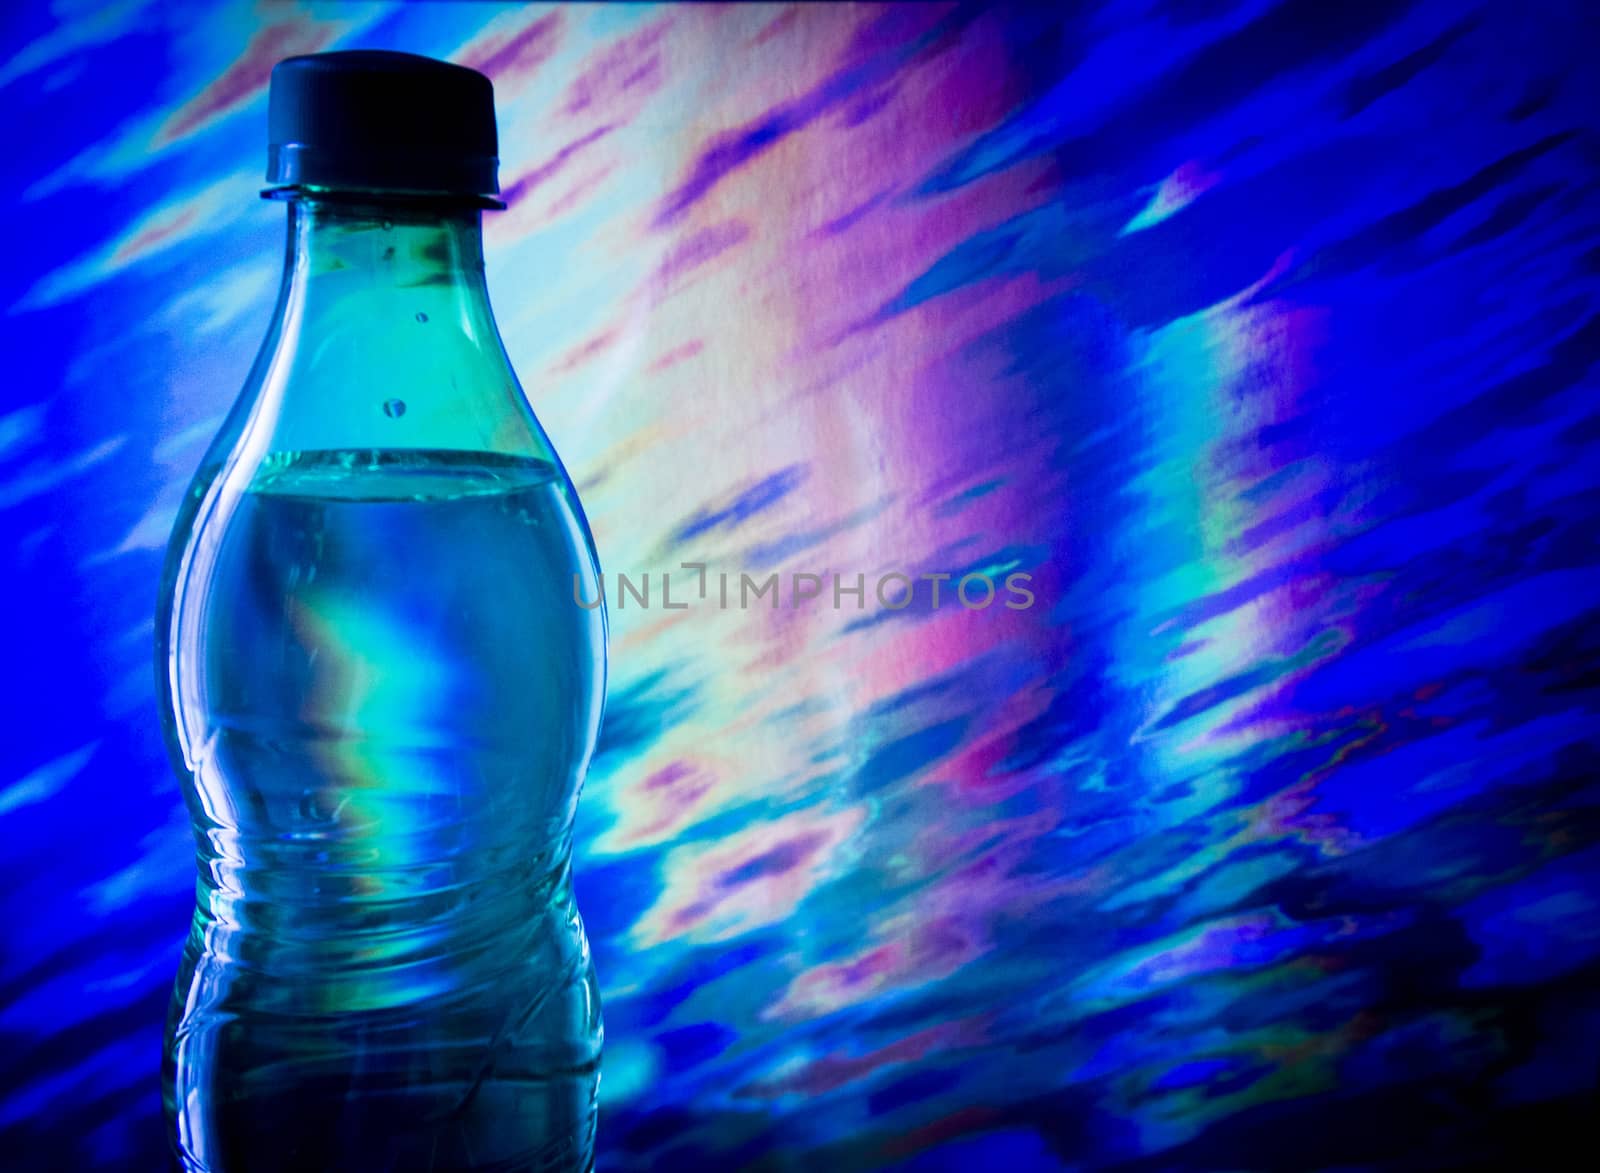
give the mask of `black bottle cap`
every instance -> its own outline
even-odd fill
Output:
[[[490,204],[497,191],[497,140],[492,84],[485,75],[464,67],[412,54],[378,50],[351,50],[286,58],[274,67],[270,84],[268,182],[272,187],[392,192],[473,197]]]

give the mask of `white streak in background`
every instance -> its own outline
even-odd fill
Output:
[[[181,328],[197,330],[202,335],[214,333],[251,311],[259,311],[258,316],[264,321],[269,313],[279,274],[279,265],[274,263],[238,266],[175,299],[169,306],[164,317]]]
[[[573,449],[575,461],[580,454],[591,458],[603,449],[604,422],[616,399],[628,389],[644,359],[644,347],[650,336],[650,314],[642,299],[634,298],[625,312],[625,319],[618,329],[621,336],[600,359],[581,394],[575,397],[578,408],[569,418],[563,433],[564,441]]]
[[[161,142],[161,132],[182,100],[156,102],[150,112],[109,138],[92,145],[22,191],[22,199],[29,202],[81,184],[111,187],[176,152],[185,151],[196,137],[204,137],[233,118],[250,111],[256,112],[264,128],[267,88],[263,88],[198,129],[171,142]],[[192,89],[197,93],[228,68],[235,56],[244,52],[247,44],[239,35],[239,8],[229,3],[199,7],[198,12],[176,4],[159,5],[140,22],[144,30],[158,24],[164,26],[162,40],[170,46],[177,70],[190,69]],[[353,4],[307,5],[300,13],[334,27],[333,37],[324,49],[350,47],[339,42],[355,40],[375,22],[394,13],[391,4]],[[281,10],[292,16],[297,11],[286,4]],[[251,151],[252,167],[259,167]]]
[[[156,682],[147,654],[136,657],[139,666],[124,672],[103,695],[101,707],[107,719],[112,720],[122,719],[137,711],[148,714],[155,710],[156,700],[155,694]]]
[[[194,881],[193,829],[184,805],[174,800],[165,822],[140,838],[139,857],[124,868],[80,891],[79,895],[90,915],[99,917],[128,906],[153,893],[174,891]],[[170,779],[170,772],[163,772]]]
[[[161,549],[166,545],[182,499],[184,485],[168,486],[115,547],[90,554],[80,562],[79,569],[87,571],[122,554],[140,550]]]
[[[48,540],[56,534],[58,528],[53,525],[47,525],[31,532],[18,542],[16,549],[18,564],[23,567],[30,564],[41,546]]]
[[[59,23],[51,32],[27,45],[0,69],[0,89],[25,76],[75,55],[92,46],[112,43],[140,23],[148,0],[121,0],[108,3],[103,0],[58,0],[51,8]]]
[[[170,964],[169,951],[164,947],[149,956],[143,963],[105,977],[84,980],[81,987],[83,994],[93,997],[139,988],[156,981],[165,986]]]
[[[154,501],[115,547],[94,552],[83,559],[79,565],[81,570],[88,570],[122,554],[140,550],[160,550],[166,545],[190,480],[189,472],[199,461],[194,449],[207,444],[218,431],[224,416],[210,416],[163,440],[153,451],[155,463],[182,468],[182,476],[164,481]]]
[[[90,1057],[56,1074],[31,1081],[0,1105],[0,1127],[6,1128],[42,1115],[56,1105],[78,1101],[91,1102],[107,1093],[139,1083],[149,1077],[149,1042],[141,1033],[131,1037],[98,1045]],[[53,1004],[51,1014],[59,1013]]]
[[[82,151],[67,162],[23,189],[21,197],[24,202],[33,201],[55,194],[73,186],[84,177],[95,173],[112,153],[110,143],[102,139]],[[153,125],[155,120],[150,120],[145,126]]]
[[[1208,170],[1195,160],[1183,164],[1157,185],[1150,201],[1118,234],[1124,236],[1159,224],[1187,206],[1219,182],[1221,175]]]
[[[239,170],[216,182],[184,195],[176,196],[148,212],[113,239],[78,260],[53,270],[32,286],[7,312],[14,313],[46,307],[64,301],[132,264],[167,251],[174,246],[228,229],[256,210],[261,181],[255,170]]]
[[[116,370],[116,360],[134,353],[136,335],[130,332],[118,334],[112,341],[75,349],[60,385],[63,391],[96,384],[107,370]]]
[[[82,770],[99,746],[100,741],[94,741],[42,765],[0,792],[0,817],[16,809],[44,801],[57,793]]]
[[[42,90],[47,93],[53,93],[76,81],[87,70],[87,60],[78,58],[62,66],[49,75],[41,84]]]
[[[141,550],[160,550],[166,545],[189,482],[187,471],[197,462],[192,450],[209,442],[220,428],[223,417],[213,415],[162,441],[154,450],[153,457],[158,464],[182,466],[186,475],[163,483],[154,501],[114,547],[93,552],[79,561],[79,569],[86,572],[120,555]]]
[[[0,459],[9,458],[14,452],[30,446],[41,438],[46,405],[41,403],[18,409],[0,416]]]
[[[111,438],[88,450],[59,463],[36,462],[23,468],[18,475],[0,483],[0,509],[8,508],[53,489],[73,479],[107,458],[127,441],[125,434]]]
[[[167,464],[177,463],[181,457],[185,466],[194,462],[186,455],[192,447],[210,441],[219,429],[225,417],[219,415],[206,418],[161,441],[154,450],[153,456],[158,463]],[[183,485],[175,486],[181,491]]]
[[[131,645],[137,648],[147,647],[154,638],[154,620],[152,616],[134,624],[116,635],[111,642],[114,647],[125,648]]]

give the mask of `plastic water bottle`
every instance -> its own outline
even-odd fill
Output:
[[[172,536],[157,627],[165,732],[195,826],[198,898],[170,1013],[163,1066],[165,1104],[179,1164],[188,1172],[585,1169],[591,1166],[602,1027],[595,977],[570,878],[570,837],[578,790],[596,739],[604,691],[605,612],[577,604],[600,599],[592,540],[569,479],[530,409],[503,350],[486,295],[479,216],[497,205],[494,99],[488,78],[466,69],[401,53],[347,52],[288,59],[273,71],[268,194],[288,206],[288,258],[275,313],[252,374],[198,472]]]

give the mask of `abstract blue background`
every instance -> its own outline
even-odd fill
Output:
[[[581,490],[606,568],[636,576],[704,562],[712,574],[1030,573],[1034,608],[862,607],[612,609],[612,699],[578,822],[577,880],[607,1003],[601,1169],[1516,1169],[1560,1167],[1591,1141],[1600,1066],[1600,82],[1600,11],[1587,4],[1170,0],[1049,5],[570,6],[59,2],[3,14],[7,264],[0,278],[0,556],[8,560],[0,836],[0,1152],[7,1169],[151,1169],[164,1161],[156,1074],[162,1021],[193,892],[192,841],[160,741],[149,645],[160,554],[180,495],[260,341],[281,261],[282,207],[261,201],[267,72],[280,56],[339,47],[401,48],[474,64],[496,81],[509,208],[486,225],[490,284],[509,352]]]

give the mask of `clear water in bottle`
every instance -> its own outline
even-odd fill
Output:
[[[591,1160],[601,1027],[593,968],[572,894],[568,858],[577,791],[603,688],[604,613],[575,603],[600,597],[586,533],[559,468],[543,461],[444,450],[279,453],[264,461],[241,492],[213,491],[212,513],[179,568],[173,616],[174,645],[192,653],[173,678],[202,846],[200,893],[169,1028],[169,1094],[182,1148],[195,1169],[584,1169]]]

